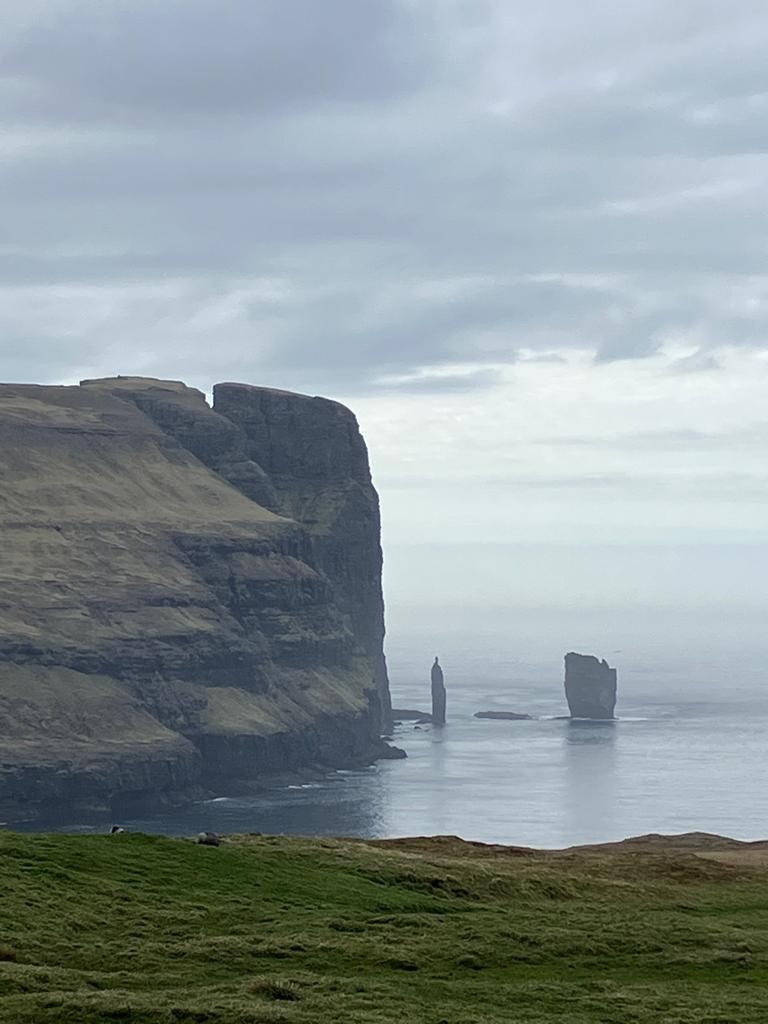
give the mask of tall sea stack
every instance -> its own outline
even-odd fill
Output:
[[[606,661],[590,655],[584,655],[572,652],[565,655],[565,691],[571,717],[589,719],[613,719],[617,692],[617,673],[615,668],[611,668]]]
[[[435,657],[431,670],[432,722],[437,725],[444,725],[446,721],[446,690],[444,684],[444,676],[437,657]]]
[[[365,446],[352,413],[337,402],[236,384],[219,385],[213,410],[202,393],[179,382],[120,377],[65,387],[0,384],[0,528],[5,539],[0,606],[0,820],[55,806],[106,808],[122,797],[160,802],[272,771],[359,763],[377,756],[391,721],[383,638],[378,498],[372,485]]]

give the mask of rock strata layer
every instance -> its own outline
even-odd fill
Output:
[[[0,517],[5,539],[0,592],[0,814],[8,818],[63,803],[105,808],[122,798],[172,799],[267,771],[356,763],[376,756],[391,722],[383,639],[378,501],[370,479],[366,450],[352,413],[331,401],[237,385],[222,386],[224,399],[212,410],[201,393],[178,382],[120,378],[85,382],[79,387],[0,385]]]
[[[617,673],[615,668],[611,668],[606,661],[590,655],[584,655],[572,652],[565,655],[565,691],[571,718],[602,719],[613,719],[617,693]]]

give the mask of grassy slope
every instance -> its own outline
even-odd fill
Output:
[[[135,835],[115,837],[20,836],[0,833],[0,1018],[3,1022],[92,1021],[336,1022],[343,1024],[382,1022],[602,1022],[606,1024],[726,1024],[768,1021],[768,871],[763,856],[726,862],[698,857],[694,851],[655,849],[520,855],[500,849],[475,850],[454,840],[383,844],[267,837],[231,841],[216,850],[184,841]]]

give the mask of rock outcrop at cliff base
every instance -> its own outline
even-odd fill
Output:
[[[378,499],[372,485],[364,443],[352,413],[334,401],[239,385],[219,385],[212,409],[201,393],[180,383],[134,378],[86,381],[79,387],[0,385],[0,521],[4,537],[0,594],[0,809],[5,817],[52,805],[107,806],[122,797],[165,799],[268,771],[359,762],[374,757],[392,723],[382,640],[384,636]]]

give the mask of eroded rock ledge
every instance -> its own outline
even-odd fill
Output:
[[[352,412],[332,401],[236,384],[217,385],[213,410],[201,393],[180,383],[137,378],[84,381],[80,387],[0,385],[0,517],[5,539],[0,592],[0,814],[9,817],[63,801],[102,807],[122,797],[165,799],[269,770],[362,762],[375,756],[392,721],[382,644],[384,631],[378,498],[371,482],[366,449]]]

